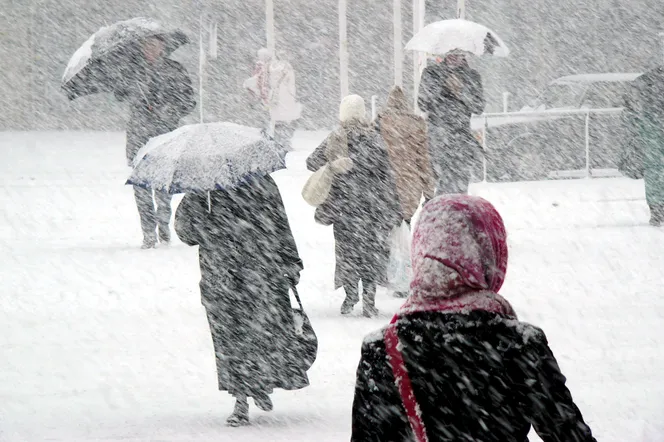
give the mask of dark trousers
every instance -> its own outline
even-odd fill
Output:
[[[363,289],[363,302],[364,306],[375,306],[375,301],[377,289],[377,284],[374,282],[368,282],[362,281]],[[344,285],[344,290],[346,294],[346,298],[353,304],[357,304],[359,301],[359,293],[358,291],[359,287],[350,285]]]
[[[160,191],[155,191],[153,196],[153,190],[134,186],[134,192],[144,237],[149,238],[156,237],[156,230],[158,225],[162,232],[168,232],[172,212],[171,205],[172,196],[166,192]]]
[[[283,146],[284,149],[289,153],[292,149],[292,143],[291,141],[294,134],[295,130],[291,122],[276,122],[275,129],[274,138],[276,142]]]

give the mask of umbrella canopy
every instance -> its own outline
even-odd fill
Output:
[[[165,56],[169,55],[181,46],[189,42],[188,38],[182,31],[165,29],[159,22],[148,18],[134,18],[102,28],[90,37],[74,54],[65,70],[62,81],[62,86],[70,100],[83,96],[100,92],[108,92],[113,91],[114,84],[125,75],[136,69],[131,65],[135,63],[136,56],[140,55],[139,42],[149,37],[159,37],[164,43]]]
[[[127,184],[156,189],[171,193],[200,192],[232,188],[253,176],[263,176],[285,168],[285,150],[259,129],[228,123],[210,123],[184,126],[172,132],[151,139],[146,146],[138,152],[134,165],[134,169]]]
[[[467,52],[478,56],[487,55],[492,55],[500,57],[505,57],[509,55],[509,50],[500,37],[484,25],[461,19],[454,19],[435,22],[426,26],[411,39],[405,49],[439,55],[443,55],[456,50]]]

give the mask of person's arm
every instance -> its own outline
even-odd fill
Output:
[[[330,135],[322,142],[306,160],[306,164],[309,171],[315,172],[322,167],[328,162],[326,155],[327,148],[329,140],[332,135]]]
[[[467,103],[466,103],[473,114],[479,115],[483,113],[486,106],[481,75],[476,70],[471,70],[468,77],[469,79]]]
[[[192,83],[186,69],[177,62],[171,61],[168,65],[169,72],[165,73],[165,77],[162,90],[157,93],[157,100],[153,105],[162,118],[173,120],[178,120],[192,112],[196,105]]]
[[[284,274],[288,276],[292,283],[296,286],[299,279],[299,274],[304,268],[303,262],[299,255],[298,249],[291,229],[285,207],[279,190],[272,178],[268,176],[265,179],[265,191],[266,199],[265,203],[270,207],[271,229],[273,229],[272,233],[279,242],[278,252],[284,267]]]
[[[548,345],[545,335],[541,330],[537,330],[537,335],[530,338],[535,341],[525,359],[521,363],[528,374],[525,380],[525,385],[527,389],[525,393],[526,399],[525,403],[526,411],[530,413],[532,426],[544,442],[596,442],[589,427],[584,421],[582,416],[565,384],[567,380],[561,372],[557,362]]]
[[[204,197],[197,195],[187,194],[180,203],[176,211],[175,220],[175,231],[182,242],[190,246],[200,245],[203,241],[204,231],[204,221],[207,217],[207,208],[203,203]]]
[[[398,442],[411,440],[412,434],[407,420],[406,415],[384,348],[381,342],[363,343],[362,354],[357,370],[356,382],[352,413],[352,431],[351,442],[384,442],[389,441]]]
[[[416,153],[418,171],[421,182],[423,196],[427,201],[433,198],[435,193],[435,183],[429,150],[426,123],[423,120],[415,133],[416,139],[415,145],[418,150]]]
[[[433,69],[427,68],[423,71],[418,93],[418,107],[425,112],[431,112],[435,107],[436,99],[437,101],[440,86],[437,82],[433,73]]]

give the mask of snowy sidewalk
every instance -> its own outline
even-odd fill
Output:
[[[233,406],[230,397],[216,390],[215,365],[209,333],[198,290],[199,269],[196,250],[175,242],[171,247],[148,251],[140,250],[140,232],[132,190],[123,185],[129,171],[124,160],[123,134],[75,133],[22,134],[0,133],[0,222],[1,293],[0,318],[0,441],[78,440],[259,441],[348,441],[354,377],[363,335],[384,325],[401,303],[380,291],[377,302],[383,313],[379,319],[341,318],[337,312],[344,294],[333,291],[334,257],[332,231],[313,222],[313,210],[301,200],[300,191],[308,176],[303,160],[322,138],[323,133],[298,133],[294,151],[288,158],[288,170],[276,174],[306,269],[302,275],[301,292],[320,340],[320,356],[310,373],[312,387],[298,392],[276,392],[274,414],[252,411],[253,427],[229,430],[223,425]],[[577,402],[599,441],[664,441],[664,341],[664,301],[661,290],[664,273],[664,231],[649,227],[642,183],[624,179],[594,180],[473,186],[473,191],[496,203],[508,225],[511,258],[507,282],[502,292],[514,305],[521,318],[544,328]]]

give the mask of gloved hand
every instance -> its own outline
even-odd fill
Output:
[[[300,280],[300,271],[298,270],[294,270],[286,273],[285,275],[292,287],[296,287],[299,284]]]
[[[351,171],[354,165],[352,160],[347,157],[342,157],[328,164],[330,168],[334,174],[345,174]]]

